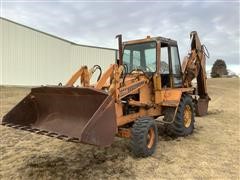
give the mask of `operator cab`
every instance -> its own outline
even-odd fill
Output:
[[[149,38],[140,40],[130,41],[123,43],[124,46],[123,51],[123,65],[127,66],[127,73],[132,73],[135,69],[141,71],[150,76],[157,72],[161,74],[161,81],[162,87],[182,87],[182,74],[180,61],[178,49],[177,42],[173,40],[161,37]],[[160,54],[160,62],[157,61]]]

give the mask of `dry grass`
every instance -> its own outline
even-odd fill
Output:
[[[128,148],[128,140],[116,138],[115,142],[111,147],[103,148],[80,144],[69,143],[43,136],[0,126],[0,138],[1,142],[0,151],[1,155],[0,174],[0,179],[107,179],[144,179],[193,178],[236,179],[240,178],[239,172],[240,168],[240,151],[239,100],[240,81],[238,77],[234,79],[208,79],[209,93],[212,99],[209,109],[209,115],[201,118],[196,118],[195,132],[192,135],[184,138],[172,139],[168,137],[160,137],[157,149],[155,153],[152,157],[141,159],[134,158]],[[17,88],[9,88],[1,87],[1,117],[17,102],[28,93],[29,89]]]

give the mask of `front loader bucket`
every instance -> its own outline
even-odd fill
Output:
[[[29,130],[33,132],[47,132],[47,134],[53,134],[59,137],[67,137],[71,139],[76,139],[81,142],[101,146],[107,146],[112,143],[117,129],[114,102],[111,96],[104,92],[90,88],[59,87],[41,87],[37,88],[33,88],[30,94],[28,95],[8,113],[3,117],[2,124],[8,125],[16,128]]]

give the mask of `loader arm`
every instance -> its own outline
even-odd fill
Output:
[[[109,79],[109,78],[113,77],[114,70],[116,69],[117,65],[115,64],[111,64],[109,68],[105,71],[101,78],[97,83],[95,86],[96,89],[102,89],[105,84],[106,84]]]
[[[90,84],[90,79],[92,75],[92,69],[88,70],[88,67],[86,66],[82,66],[78,71],[74,73],[70,79],[68,81],[65,86],[69,86],[67,87],[71,86],[70,87],[74,85],[75,81],[76,82],[79,78],[80,80],[81,85],[85,87],[85,86],[89,86]]]

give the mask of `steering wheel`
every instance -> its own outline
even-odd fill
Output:
[[[149,79],[151,78],[141,69],[135,69],[131,70],[128,74],[132,74],[134,71],[138,71],[142,72],[143,75]],[[127,75],[127,73],[126,73],[123,78],[123,85],[125,83],[125,79]]]
[[[140,66],[136,66],[136,68],[134,69],[145,71],[141,69],[146,69],[146,72],[155,72],[153,71],[152,70],[150,67],[146,66],[144,67]]]
[[[150,67],[146,66],[145,67],[148,72],[154,72]]]

